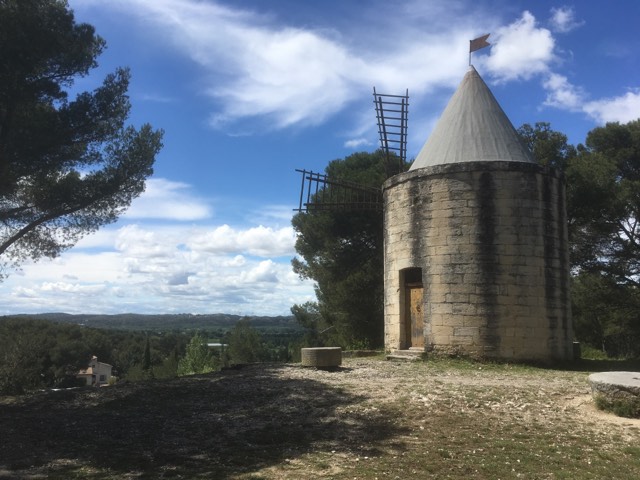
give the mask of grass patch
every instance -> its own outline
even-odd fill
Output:
[[[581,344],[580,351],[581,349],[581,358],[587,360],[611,360],[604,351],[600,349],[595,348],[586,344]]]
[[[602,394],[596,394],[593,398],[598,409],[611,412],[619,416],[629,418],[640,418],[640,398],[629,394],[628,396],[621,398],[612,398]]]
[[[541,370],[546,370],[545,366],[527,363],[516,363],[486,359],[479,360],[466,357],[428,356],[424,361],[427,365],[429,370],[436,372],[452,372],[450,371],[464,372],[483,371],[487,372],[518,373],[537,373]]]

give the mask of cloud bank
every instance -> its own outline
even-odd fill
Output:
[[[242,314],[287,314],[293,304],[314,299],[312,283],[300,280],[291,270],[290,260],[295,256],[293,230],[289,227],[277,229],[267,227],[233,228],[227,225],[215,227],[143,226],[131,224],[119,228],[102,238],[112,239],[111,245],[103,243],[100,251],[82,248],[82,244],[58,258],[35,265],[25,265],[21,273],[8,277],[5,286],[10,293],[10,303],[0,307],[0,314],[46,311],[117,313],[128,312],[164,313],[173,312],[205,313],[215,311]]]
[[[24,264],[22,270],[11,275],[2,285],[7,297],[0,307],[0,314],[61,311],[71,313],[124,313],[166,313],[177,312],[200,313],[223,312],[227,313],[277,315],[288,314],[293,303],[302,303],[315,299],[312,282],[302,280],[292,272],[290,260],[295,256],[295,235],[291,225],[291,208],[275,205],[265,206],[252,219],[266,221],[270,224],[232,226],[212,223],[209,218],[214,210],[211,200],[192,195],[190,186],[160,178],[149,180],[148,189],[136,202],[129,216],[114,227],[106,227],[83,239],[71,250],[53,260],[44,260],[36,264]]]

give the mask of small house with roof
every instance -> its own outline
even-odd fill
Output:
[[[95,386],[99,387],[108,385],[111,377],[113,366],[106,363],[99,362],[96,356],[92,356],[89,366],[85,369],[80,370],[76,375],[76,378],[84,380],[87,386]]]

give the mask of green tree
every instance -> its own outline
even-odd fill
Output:
[[[552,130],[550,123],[544,122],[538,122],[533,126],[524,123],[517,131],[524,144],[528,147],[537,163],[547,166],[558,168],[563,171],[566,169],[569,159],[575,156],[576,150],[574,146],[569,144],[566,135],[560,132]]]
[[[167,357],[163,359],[161,364],[153,367],[154,378],[162,379],[165,378],[172,378],[177,376],[178,365],[179,363],[178,347],[176,346],[173,350]]]
[[[640,286],[640,172],[640,119],[624,125],[611,123],[593,130],[587,135],[586,146],[579,146],[578,155],[570,162],[567,171],[569,220],[573,246],[572,251],[573,265],[584,271],[599,272],[611,278],[617,283],[636,287]]]
[[[146,380],[155,378],[155,369],[152,360],[150,335],[146,333],[145,337],[144,350],[141,364],[130,370],[127,378],[130,380]]]
[[[361,211],[347,209],[310,214],[302,213],[295,215],[292,222],[297,235],[296,250],[301,258],[292,261],[294,271],[303,278],[314,280],[317,304],[297,305],[291,310],[302,323],[314,318],[318,332],[325,331],[326,341],[345,347],[380,347],[383,342],[383,218],[381,211]],[[372,187],[380,188],[385,180],[384,155],[382,151],[371,153],[357,153],[343,159],[330,162],[325,171],[330,180],[348,181]],[[328,186],[324,192],[327,196],[331,193]]]
[[[0,394],[9,395],[21,394],[27,391],[42,387],[44,382],[43,369],[43,360],[47,351],[43,344],[45,340],[42,336],[34,335],[32,331],[27,331],[21,327],[17,320],[8,320],[0,324]]]
[[[640,120],[624,124],[610,123],[589,132],[584,145],[580,144],[575,148],[568,144],[565,135],[551,130],[548,123],[539,123],[534,127],[523,125],[518,131],[539,163],[556,167],[564,171],[567,182],[567,210],[571,267],[573,276],[572,291],[572,305],[575,330],[578,339],[613,355],[640,356],[640,243]]]
[[[177,371],[179,376],[208,373],[217,369],[215,360],[206,343],[206,339],[201,334],[195,334],[191,339],[187,346],[185,355],[178,363],[178,369]]]
[[[574,282],[574,323],[579,334],[583,324],[594,326],[592,334],[598,334],[592,343],[612,355],[640,357],[640,119],[626,124],[610,123],[589,132],[584,146],[580,145],[577,154],[569,163],[566,169],[570,241],[572,266],[580,275]]]
[[[104,346],[118,344],[115,335],[102,331],[69,324],[61,324],[25,318],[1,318],[0,323],[0,393],[21,393],[39,388],[69,386],[76,384],[75,374],[82,368],[86,368],[92,354],[98,355],[101,361],[111,363],[109,352]]]
[[[129,70],[121,68],[106,76],[102,85],[91,92],[82,92],[70,100],[68,91],[76,79],[88,75],[105,46],[105,41],[96,35],[92,25],[76,23],[72,12],[64,0],[1,0],[0,5],[0,266],[4,269],[18,265],[28,258],[55,257],[85,235],[115,220],[145,188],[145,179],[151,175],[155,157],[161,147],[162,133],[145,124],[138,130],[125,124],[130,108],[127,92],[130,77]]]
[[[144,353],[143,358],[142,369],[146,371],[150,370],[152,365],[151,362],[151,349],[149,336],[147,333],[146,337]]]
[[[331,330],[332,326],[326,324],[319,311],[317,302],[307,302],[301,305],[296,304],[290,310],[298,323],[306,329],[302,338],[296,347],[322,347],[326,345],[322,334],[327,330]]]
[[[236,364],[250,363],[259,362],[265,360],[268,353],[264,348],[261,337],[257,330],[252,328],[248,319],[240,319],[229,333],[228,342],[228,353],[231,363]]]
[[[572,278],[572,306],[576,336],[583,342],[604,352],[610,357],[640,357],[640,325],[638,321],[638,312],[640,312],[640,297],[636,288],[615,282],[612,278],[599,273],[587,272],[582,272]]]

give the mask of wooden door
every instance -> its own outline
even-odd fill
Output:
[[[423,290],[422,286],[407,286],[406,293],[406,301],[407,311],[406,315],[408,331],[408,339],[409,347],[424,347],[424,319],[422,309],[423,311]]]

